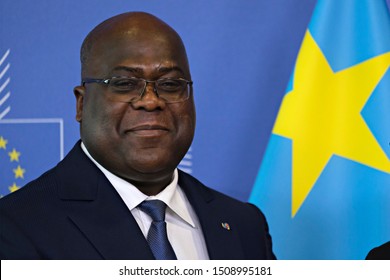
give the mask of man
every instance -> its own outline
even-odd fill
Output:
[[[370,251],[366,257],[366,260],[390,260],[390,241],[388,242],[383,244],[371,250]]]
[[[255,206],[237,201],[206,187],[189,175],[176,169],[190,146],[194,135],[195,123],[195,112],[190,71],[184,46],[178,34],[164,22],[149,14],[137,12],[123,14],[110,18],[93,29],[84,41],[81,49],[82,83],[74,89],[76,100],[76,118],[80,125],[81,140],[57,166],[20,190],[0,200],[1,230],[0,255],[2,259],[200,259],[275,259],[265,217]],[[159,212],[163,217],[155,218],[153,212]]]

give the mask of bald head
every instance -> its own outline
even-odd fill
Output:
[[[128,12],[109,18],[98,25],[88,34],[83,43],[81,49],[80,56],[83,78],[87,74],[91,59],[95,50],[95,47],[104,45],[119,44],[126,40],[126,44],[130,44],[134,42],[146,41],[144,47],[147,48],[147,44],[161,44],[165,42],[170,42],[178,51],[184,55],[188,66],[188,63],[184,45],[180,37],[174,29],[158,18],[150,14],[143,12]]]

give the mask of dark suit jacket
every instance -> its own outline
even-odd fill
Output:
[[[366,258],[366,260],[390,260],[390,241],[378,247],[372,249],[368,254]]]
[[[0,200],[0,259],[154,259],[148,244],[131,213],[119,195],[104,175],[90,160],[82,150],[79,141],[66,157],[58,165],[24,187]],[[273,259],[271,240],[264,215],[253,205],[238,201],[208,188],[191,176],[179,170],[179,184],[183,189],[196,212],[202,227],[210,259]],[[224,229],[220,223],[229,223],[231,230]]]

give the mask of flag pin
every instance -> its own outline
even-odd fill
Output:
[[[231,229],[229,224],[227,223],[221,223],[221,225],[224,229],[229,230]]]

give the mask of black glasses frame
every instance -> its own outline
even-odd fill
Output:
[[[159,98],[159,94],[156,85],[157,82],[166,81],[171,81],[169,80],[176,81],[182,81],[186,82],[190,89],[185,99],[180,100],[176,101],[172,101],[164,99],[165,102],[170,103],[182,102],[188,99],[192,93],[192,89],[193,81],[191,81],[181,78],[165,78],[154,80],[149,80],[141,78],[129,77],[117,76],[115,77],[107,78],[103,79],[91,78],[84,78],[82,81],[82,86],[86,86],[84,85],[90,83],[94,83],[103,84],[109,86],[112,79],[121,79],[119,78],[128,79],[132,79],[140,81],[143,81],[145,84],[143,88],[139,93],[139,97],[143,98],[142,97],[145,91],[148,84],[150,83],[154,83],[154,85],[153,90]],[[185,90],[184,88],[182,92],[186,91]]]

